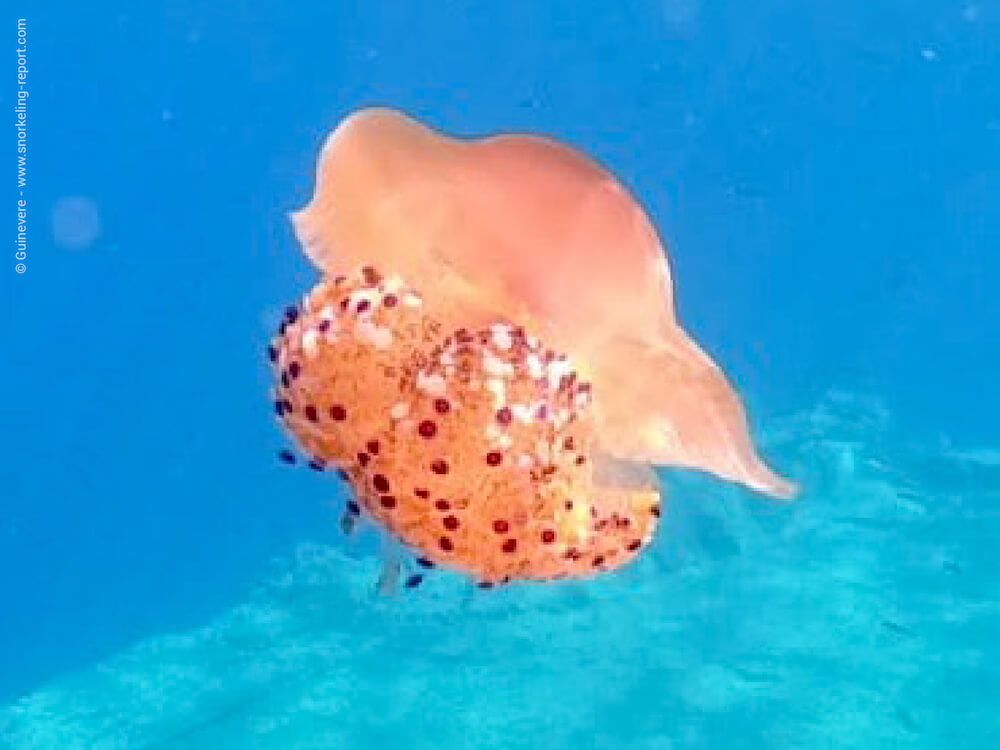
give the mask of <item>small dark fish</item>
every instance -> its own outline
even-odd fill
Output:
[[[914,635],[913,631],[891,620],[883,620],[881,624],[886,629],[901,635],[912,636]]]
[[[278,458],[283,462],[290,465],[294,465],[296,463],[296,459],[295,455],[291,451],[286,449],[281,449],[283,450],[278,451]]]
[[[406,579],[405,586],[408,588],[414,588],[420,585],[423,580],[423,574],[412,574]]]

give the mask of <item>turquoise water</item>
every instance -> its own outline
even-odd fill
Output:
[[[1000,586],[994,550],[1000,535],[1000,404],[994,384],[1000,357],[1000,303],[992,285],[1000,270],[1000,13],[991,3],[722,3],[678,0],[657,3],[327,4],[50,4],[25,11],[30,66],[27,271],[5,273],[5,351],[0,514],[0,748],[704,747],[994,748],[1000,740]],[[285,213],[307,200],[321,137],[347,112],[366,104],[393,104],[453,133],[527,129],[557,136],[600,158],[636,191],[669,244],[681,320],[725,367],[745,397],[766,455],[806,487],[799,502],[783,505],[691,472],[663,471],[667,510],[658,540],[636,565],[600,580],[483,592],[446,573],[395,599],[373,594],[380,559],[373,534],[346,541],[336,526],[344,489],[323,476],[279,467],[274,452],[286,444],[269,411],[263,347],[283,306],[316,281],[291,236]],[[11,72],[0,99],[12,107],[16,82]],[[17,17],[2,18],[14,46]]]

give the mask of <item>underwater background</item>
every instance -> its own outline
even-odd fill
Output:
[[[705,0],[608,3],[544,2],[34,3],[1,15],[9,60],[0,100],[13,120],[17,13],[26,20],[29,68],[28,271],[5,273],[0,489],[0,748],[9,748],[728,748],[994,748],[1000,746],[1000,402],[1000,7],[994,2],[913,0],[727,3]],[[292,237],[286,214],[309,198],[321,139],[349,111],[371,103],[395,106],[453,134],[532,130],[565,140],[601,160],[635,192],[658,226],[671,254],[680,320],[720,363],[744,396],[765,456],[805,486],[800,500],[786,505],[692,472],[662,471],[667,510],[657,539],[636,565],[597,580],[482,591],[445,572],[396,597],[377,597],[378,541],[372,532],[346,540],[337,527],[346,488],[329,477],[279,466],[275,451],[287,445],[270,409],[264,349],[285,305],[310,288],[317,277]],[[7,236],[14,245],[14,134],[7,128]]]

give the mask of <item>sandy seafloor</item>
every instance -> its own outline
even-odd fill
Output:
[[[590,581],[478,591],[458,576],[437,572],[419,589],[390,598],[373,594],[379,559],[309,542],[289,552],[245,602],[198,628],[151,637],[0,709],[0,746],[14,750],[53,748],[98,750],[188,748],[657,748],[988,748],[1000,742],[1000,583],[995,574],[996,539],[1000,538],[1000,449],[959,450],[940,437],[902,435],[879,400],[833,391],[812,409],[777,421],[763,439],[767,451],[807,486],[803,497],[791,506],[768,501],[702,476],[672,472],[664,477],[669,507],[658,539],[638,563],[622,572]]]

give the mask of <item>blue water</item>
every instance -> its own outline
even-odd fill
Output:
[[[3,335],[0,527],[0,748],[318,748],[425,747],[740,748],[992,748],[1000,745],[1000,577],[994,551],[1000,535],[1000,294],[1000,8],[990,2],[712,2],[704,0],[616,3],[106,3],[26,7],[30,83],[27,273],[0,273],[9,312]],[[291,236],[285,213],[308,198],[321,137],[349,111],[369,103],[394,105],[453,133],[530,130],[557,136],[600,158],[641,198],[669,245],[681,319],[739,385],[767,455],[807,488],[796,505],[779,505],[706,477],[664,471],[668,510],[658,541],[636,566],[596,581],[471,594],[466,582],[443,573],[399,600],[371,595],[379,561],[369,538],[350,544],[336,530],[343,489],[321,476],[279,468],[273,454],[285,443],[270,414],[262,350],[282,306],[316,281]],[[8,241],[15,239],[14,132],[6,129],[7,197]],[[16,84],[12,63],[0,83],[0,102],[10,117]],[[2,13],[8,58],[13,60],[17,16]]]

